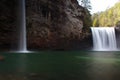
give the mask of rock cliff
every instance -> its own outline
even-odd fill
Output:
[[[16,15],[17,5],[16,3],[18,3],[14,0],[8,1],[10,0],[0,0],[0,50],[3,49],[9,50],[12,46],[11,44],[14,44],[15,40],[14,36],[16,35],[14,35],[16,32],[16,17],[17,19]]]
[[[52,49],[69,49],[71,43],[72,43],[76,40],[82,40],[84,35],[82,33],[83,23],[83,19],[86,13],[84,9],[84,8],[79,5],[78,4],[77,0],[27,0],[27,19],[28,37],[28,43],[30,48],[32,47],[42,49],[47,49],[45,48]]]
[[[27,26],[26,24],[27,30],[27,44],[29,49],[52,49],[73,49],[73,47],[76,47],[72,45],[80,44],[83,39],[85,38],[86,34],[82,32],[84,22],[83,21],[88,13],[89,12],[86,12],[84,8],[79,5],[78,4],[77,0],[26,0],[26,16]],[[19,29],[17,24],[17,20],[18,8],[19,1],[17,0],[10,0],[12,1],[6,0],[1,0],[0,3],[0,12],[1,10],[0,17],[0,23],[1,27],[0,32],[0,48],[10,49],[11,51],[11,47],[15,48],[17,45],[17,40],[18,40],[16,36],[18,36],[17,33],[18,32],[17,29]],[[82,47],[83,45],[84,44],[80,45]]]

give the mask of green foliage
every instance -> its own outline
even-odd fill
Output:
[[[98,19],[95,18],[93,22],[93,27],[94,27],[97,26],[95,27],[99,26],[99,24]]]
[[[116,23],[116,27],[120,27],[120,21],[119,21],[117,22]]]
[[[85,10],[83,20],[83,27],[84,25],[83,30],[85,31],[89,31],[89,30],[92,25],[91,14],[90,13],[86,8]]]
[[[93,25],[94,26],[98,26],[99,23],[99,26],[103,26],[101,27],[107,26],[107,27],[111,26],[115,26],[118,21],[120,21],[120,2],[118,3],[117,3],[112,7],[103,12],[96,13],[92,15]]]
[[[90,11],[92,7],[91,6],[90,0],[77,0],[82,7],[84,8],[82,20],[83,22],[83,27],[84,25],[83,30],[83,31],[88,32],[89,32],[90,28],[92,25],[92,21]]]

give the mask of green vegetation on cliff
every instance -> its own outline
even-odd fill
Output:
[[[84,26],[83,29],[83,33],[88,33],[90,29],[90,28],[92,25],[92,21],[90,11],[92,7],[91,8],[91,4],[90,0],[76,0],[80,3],[78,4],[84,8],[84,17],[82,17],[83,25]]]
[[[96,27],[102,26],[102,27],[106,26],[110,27],[108,26],[115,26],[120,20],[120,2],[118,3],[117,3],[112,7],[103,12],[100,12],[93,14],[92,18],[93,22],[93,26],[98,26]]]

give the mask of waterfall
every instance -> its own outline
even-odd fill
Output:
[[[19,28],[20,26],[19,31],[20,35],[19,42],[19,51],[26,52],[27,51],[27,47],[26,44],[27,46],[26,41],[26,18],[25,5],[25,0],[19,0]]]
[[[115,28],[113,27],[91,27],[92,34],[93,40],[93,49],[99,51],[100,51],[109,50],[107,51],[117,50],[116,38],[115,33]]]

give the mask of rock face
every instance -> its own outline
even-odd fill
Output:
[[[85,39],[86,35],[86,33],[82,31],[83,27],[85,29],[83,26],[85,22],[83,22],[85,19],[87,13],[84,8],[79,5],[78,4],[77,0],[25,0],[26,2],[26,12],[27,30],[27,43],[28,49],[38,49],[36,50],[45,49],[63,49],[73,49],[73,46],[75,49],[76,43],[78,47],[80,47],[87,44],[83,44],[83,40]],[[17,24],[19,20],[17,15],[19,10],[18,11],[19,0],[10,0],[12,1],[6,0],[0,0],[0,27],[0,49],[5,49],[9,50],[17,48],[18,37],[19,37],[17,32],[19,32],[20,31],[16,31],[19,29]]]
[[[120,34],[119,36],[120,32],[120,21],[118,21],[115,26],[116,37],[117,41],[117,47],[120,48],[120,40],[119,42],[120,38]]]
[[[76,40],[82,40],[83,38],[82,30],[83,26],[83,22],[82,20],[85,15],[85,11],[83,7],[79,6],[77,0],[27,0],[27,19],[28,37],[28,46],[29,48],[50,49],[69,49],[71,43],[75,41]]]
[[[115,29],[116,37],[117,43],[117,47],[120,48],[120,34],[119,36],[120,32],[120,26],[116,26]]]
[[[0,0],[0,51],[2,49],[6,49],[6,50],[10,49],[11,46],[12,48],[12,40],[14,45],[15,40],[14,36],[16,35],[14,35],[16,32],[16,19],[17,21],[16,16],[16,9],[17,5],[15,0],[10,0],[12,1],[6,0]]]

